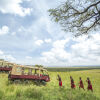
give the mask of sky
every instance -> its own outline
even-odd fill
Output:
[[[65,2],[67,0],[0,0],[0,59],[4,59],[8,61],[20,64],[26,64],[30,65],[41,64],[45,66],[78,66],[83,65],[81,66],[88,65],[100,65],[100,30],[93,32],[90,36],[84,35],[76,38],[72,35],[71,34],[73,33],[67,32],[67,33],[63,31],[59,25],[60,24],[55,23],[51,18],[48,11],[50,8],[54,8],[61,4]]]

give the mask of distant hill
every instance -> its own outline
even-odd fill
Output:
[[[95,67],[91,66],[93,67],[49,67],[45,68],[49,71],[54,72],[65,72],[76,71],[89,70],[96,69],[100,69],[100,65],[99,67],[93,66]]]

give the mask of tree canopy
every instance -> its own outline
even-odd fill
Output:
[[[55,20],[54,21],[58,23],[62,26],[63,30],[68,32],[69,31],[75,33],[74,35],[77,36],[84,34],[89,34],[89,32],[96,30],[100,28],[100,0],[67,0],[66,2],[57,7],[53,9],[49,9],[50,16],[53,16],[51,17]]]
[[[42,65],[35,65],[35,67],[41,68],[45,67]]]

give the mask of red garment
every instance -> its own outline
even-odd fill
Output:
[[[74,83],[74,81],[75,80],[71,79],[71,88],[75,88],[76,87]]]
[[[92,85],[89,79],[88,81],[88,90],[93,90]]]
[[[93,90],[91,83],[89,86],[88,84],[88,90]]]
[[[62,81],[59,81],[59,86],[62,86]]]
[[[80,85],[79,86],[80,88],[84,88],[83,82],[84,81],[80,80]]]
[[[75,88],[76,87],[75,84],[71,84],[71,88]]]

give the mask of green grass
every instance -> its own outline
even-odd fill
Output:
[[[76,71],[64,72],[49,72],[49,73],[51,80],[52,81],[48,82],[46,86],[37,86],[33,84],[9,84],[7,77],[7,74],[1,73],[0,74],[0,100],[100,100],[100,70],[95,69],[93,70]],[[87,91],[87,85],[86,80],[87,76],[88,78],[89,76],[92,83],[94,91],[93,94],[91,91]],[[78,87],[79,77],[81,76],[82,78],[84,83],[85,91],[81,89],[80,91]],[[73,77],[75,82],[76,88],[77,89],[73,90],[70,88],[70,74]],[[61,76],[63,84],[63,86],[61,89],[58,85],[57,76],[58,73]]]

